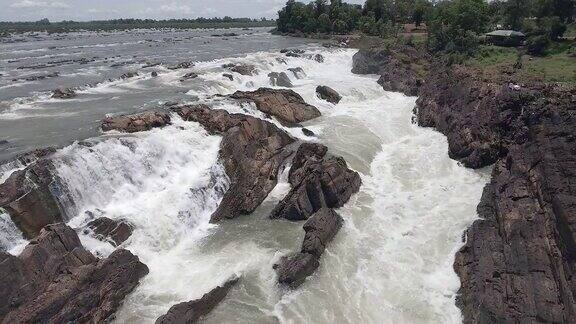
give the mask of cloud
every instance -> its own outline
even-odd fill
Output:
[[[161,5],[160,10],[167,13],[188,14],[192,14],[194,13],[192,9],[189,6],[185,5],[180,5],[175,3],[171,3],[169,4]]]
[[[62,2],[56,2],[58,1],[52,2],[39,1],[31,0],[24,0],[17,2],[10,5],[11,8],[43,8],[62,9],[69,8],[71,7],[67,4]]]

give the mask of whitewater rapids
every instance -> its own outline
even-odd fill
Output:
[[[218,158],[219,136],[209,136],[197,123],[183,121],[174,115],[172,126],[132,135],[109,134],[58,150],[55,159],[58,175],[68,187],[68,194],[63,199],[71,227],[81,228],[93,217],[105,216],[114,219],[124,219],[135,225],[134,233],[123,246],[139,257],[151,270],[127,299],[115,318],[115,323],[152,323],[175,303],[196,299],[236,274],[242,277],[240,283],[206,319],[205,323],[460,323],[462,315],[454,303],[459,281],[452,268],[455,251],[462,245],[462,233],[476,218],[475,208],[487,179],[485,172],[466,169],[448,157],[446,137],[430,129],[421,128],[411,122],[416,98],[383,91],[374,77],[351,74],[353,50],[332,50],[307,46],[308,53],[324,55],[326,62],[320,63],[304,58],[285,57],[279,53],[261,52],[245,56],[197,63],[193,70],[200,75],[198,85],[191,85],[187,93],[191,99],[212,104],[217,108],[264,117],[254,106],[212,97],[216,94],[229,94],[237,90],[252,90],[269,85],[267,73],[286,72],[305,101],[320,108],[322,116],[303,125],[317,133],[317,138],[305,137],[299,128],[285,128],[293,137],[321,142],[329,147],[331,153],[343,156],[351,168],[361,173],[363,186],[347,205],[338,211],[345,220],[344,226],[322,256],[320,269],[298,289],[291,291],[277,286],[272,266],[279,257],[298,248],[304,234],[302,224],[268,219],[268,213],[290,188],[284,172],[277,187],[255,213],[215,225],[208,222],[229,184]],[[186,71],[164,71],[156,81],[140,76],[134,80],[103,83],[83,91],[88,94],[115,93],[121,96],[123,91],[154,89],[154,81],[169,86],[176,83]],[[230,62],[254,64],[260,72],[257,76],[235,76],[234,82],[222,77],[222,65]],[[0,229],[3,233],[0,243],[16,254],[20,245],[5,214],[0,216]],[[336,106],[316,98],[315,89],[319,85],[331,86],[343,96],[342,101]],[[113,252],[112,246],[81,232],[83,244],[101,257]],[[301,67],[306,74],[299,80],[286,68]]]

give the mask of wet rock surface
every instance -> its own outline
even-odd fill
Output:
[[[399,46],[393,50],[384,48],[362,49],[353,56],[353,67],[352,72],[358,74],[376,74],[380,75],[378,82],[386,91],[400,92],[410,96],[414,96],[418,95],[420,87],[422,86],[427,75],[428,63],[428,58],[419,50],[413,47],[407,46]]]
[[[220,158],[230,179],[230,186],[212,217],[212,222],[216,222],[225,218],[231,218],[252,213],[264,200],[277,183],[278,172],[282,162],[292,153],[284,149],[294,141],[289,135],[270,122],[242,114],[230,114],[223,110],[214,109],[201,105],[175,108],[175,110],[183,119],[198,122],[210,133],[224,136],[220,146]]]
[[[338,92],[331,88],[327,86],[317,86],[316,91],[317,95],[322,99],[327,101],[333,104],[338,104],[342,98]]]
[[[292,72],[294,76],[298,79],[301,79],[305,77],[306,75],[304,71],[301,67],[297,67],[295,68],[288,68],[288,71]]]
[[[208,314],[226,297],[228,293],[238,282],[240,278],[235,278],[212,290],[204,295],[199,299],[189,302],[185,302],[172,306],[167,313],[156,320],[156,324],[187,324],[196,323],[204,316]]]
[[[131,292],[138,284],[140,279],[148,273],[148,268],[127,250],[116,250],[107,259],[99,260],[83,248],[77,235],[72,229],[63,224],[54,224],[45,227],[37,238],[32,241],[18,257],[0,252],[0,290],[0,320],[4,323],[64,323],[105,322],[114,314],[127,294]]]
[[[167,113],[161,112],[150,111],[142,113],[105,118],[102,122],[101,128],[104,132],[113,130],[123,132],[132,133],[136,132],[147,131],[153,128],[162,127],[170,124],[170,117]]]
[[[351,197],[355,193],[359,191],[361,180],[358,173],[349,169],[344,159],[340,157],[326,155],[327,148],[320,144],[303,144],[299,148],[294,158],[293,165],[289,174],[289,180],[292,186],[290,191],[278,204],[271,213],[270,218],[283,218],[294,221],[305,220],[322,208],[338,208],[343,206]]]
[[[322,255],[329,242],[331,242],[342,226],[343,220],[341,216],[337,214],[334,210],[326,208],[321,209],[308,219],[304,225],[303,228],[306,233],[302,244],[302,253],[308,253],[318,257]]]
[[[77,94],[76,93],[73,89],[68,89],[70,88],[66,89],[57,89],[52,92],[52,98],[61,99],[70,99],[76,97]]]
[[[272,72],[268,74],[269,79],[272,86],[285,87],[293,87],[293,85],[290,79],[286,73],[284,72],[279,72],[281,73],[276,72]]]
[[[306,103],[301,96],[292,90],[280,89],[260,88],[259,90],[247,92],[240,90],[229,96],[234,99],[253,101],[259,110],[265,113],[273,116],[277,118],[282,122],[291,124],[298,123],[316,118],[321,115],[320,111],[315,107]]]
[[[106,217],[100,217],[88,223],[87,226],[100,240],[107,241],[111,242],[114,246],[118,246],[127,240],[131,235],[133,230],[133,226],[127,222],[121,220],[119,221],[110,219]]]
[[[465,323],[570,323],[576,321],[574,262],[576,247],[576,230],[574,216],[576,212],[576,106],[576,92],[573,88],[535,83],[516,86],[504,77],[491,76],[459,66],[433,72],[421,92],[417,110],[418,123],[423,126],[433,126],[448,136],[450,156],[461,161],[468,167],[480,167],[495,163],[490,183],[485,187],[478,209],[479,219],[468,230],[465,246],[457,253],[454,268],[460,277],[461,285],[456,304],[462,309]]]
[[[10,216],[12,220],[23,233],[26,238],[33,238],[37,236],[42,228],[46,225],[63,221],[65,217],[62,212],[59,203],[56,198],[60,190],[60,185],[57,178],[54,175],[54,166],[50,159],[41,157],[50,155],[51,153],[43,151],[37,151],[39,154],[30,153],[19,158],[25,164],[32,163],[23,170],[15,171],[4,183],[0,184],[0,208],[4,209]]]
[[[223,68],[227,68],[231,71],[237,73],[241,75],[249,76],[257,74],[257,71],[255,66],[254,65],[244,64],[228,64],[223,66],[225,67]]]
[[[319,266],[319,260],[316,256],[306,253],[297,252],[281,258],[279,262],[273,266],[273,267],[277,274],[279,283],[288,286],[292,288],[296,288],[305,282],[306,278],[313,274]]]

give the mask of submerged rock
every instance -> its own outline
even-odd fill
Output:
[[[57,89],[52,92],[52,98],[63,99],[70,99],[76,97],[76,92],[72,89],[68,88],[66,89],[60,88],[62,89]]]
[[[186,69],[190,68],[194,66],[194,63],[189,61],[185,62],[183,62],[176,64],[177,65],[166,67],[171,70]]]
[[[327,158],[325,148],[319,144],[310,144],[299,148],[290,171],[289,178],[292,188],[288,194],[281,200],[271,213],[270,218],[283,218],[294,221],[305,220],[322,208],[338,208],[343,206],[353,194],[359,191],[361,180],[359,174],[349,169],[343,158],[332,156]]]
[[[321,115],[319,110],[315,107],[306,103],[302,97],[294,91],[285,89],[279,89],[261,88],[255,91],[246,92],[242,91],[237,91],[229,97],[236,99],[253,101],[258,109],[263,112],[278,118],[281,122],[295,124],[316,118]]]
[[[228,73],[224,73],[222,76],[229,79],[231,81],[235,80],[234,79],[233,75]]]
[[[113,130],[130,133],[145,131],[147,131],[153,128],[162,127],[170,124],[170,117],[167,113],[151,111],[143,113],[113,117],[107,117],[102,122],[101,128],[105,132]]]
[[[310,137],[316,136],[315,135],[315,133],[311,130],[307,128],[302,128],[302,133],[307,136]]]
[[[155,71],[154,71],[152,72],[151,73],[151,77],[157,77],[158,75],[159,74]]]
[[[190,79],[194,79],[198,77],[198,74],[193,72],[191,72],[186,74],[179,80],[182,82]]]
[[[333,104],[338,104],[340,101],[342,97],[333,89],[327,86],[319,86],[316,88],[316,92],[319,97]]]
[[[285,72],[279,72],[281,73],[276,72],[272,72],[267,75],[270,79],[270,81],[273,86],[286,87],[293,87],[293,85],[290,79]]]
[[[230,114],[224,110],[212,109],[202,105],[175,108],[175,111],[185,120],[199,122],[209,133],[222,135],[223,137],[220,147],[220,159],[223,163],[231,183],[220,204],[212,216],[211,221],[216,222],[225,218],[233,218],[238,216],[252,213],[264,200],[277,183],[278,173],[280,166],[290,153],[284,148],[294,141],[289,135],[270,122],[242,114]]]
[[[67,323],[71,322],[84,323],[90,322],[97,323],[106,322],[116,312],[122,301],[138,284],[140,279],[148,273],[148,268],[129,251],[121,249],[114,251],[107,259],[99,260],[83,248],[77,235],[71,228],[63,224],[53,224],[45,227],[37,238],[30,243],[18,257],[0,252],[0,291],[0,319],[4,323]]]
[[[233,286],[237,284],[239,278],[234,278],[225,283],[224,285],[220,286],[205,294],[199,299],[193,301],[180,303],[171,307],[167,314],[163,315],[156,320],[156,324],[188,324],[197,323],[201,318],[209,313],[218,306],[218,305],[227,295]]]
[[[304,71],[301,67],[298,67],[294,68],[288,68],[289,71],[292,72],[297,79],[301,79],[305,77],[306,75]]]
[[[113,220],[106,217],[100,217],[88,223],[87,226],[90,229],[96,234],[99,239],[106,241],[111,241],[114,246],[118,246],[127,240],[131,236],[133,229],[132,225],[127,222],[121,220],[119,221]]]
[[[125,79],[127,79],[135,77],[139,75],[137,72],[128,72],[123,74],[119,77],[124,80]]]

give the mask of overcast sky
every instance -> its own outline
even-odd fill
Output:
[[[32,21],[47,18],[53,21],[68,20],[86,20],[120,18],[152,18],[156,19],[171,18],[222,17],[222,16],[258,18],[262,17],[275,18],[279,9],[285,4],[286,0],[54,0],[0,0],[0,21]],[[365,0],[347,0],[348,3],[364,3]],[[312,0],[302,0],[307,3]]]

